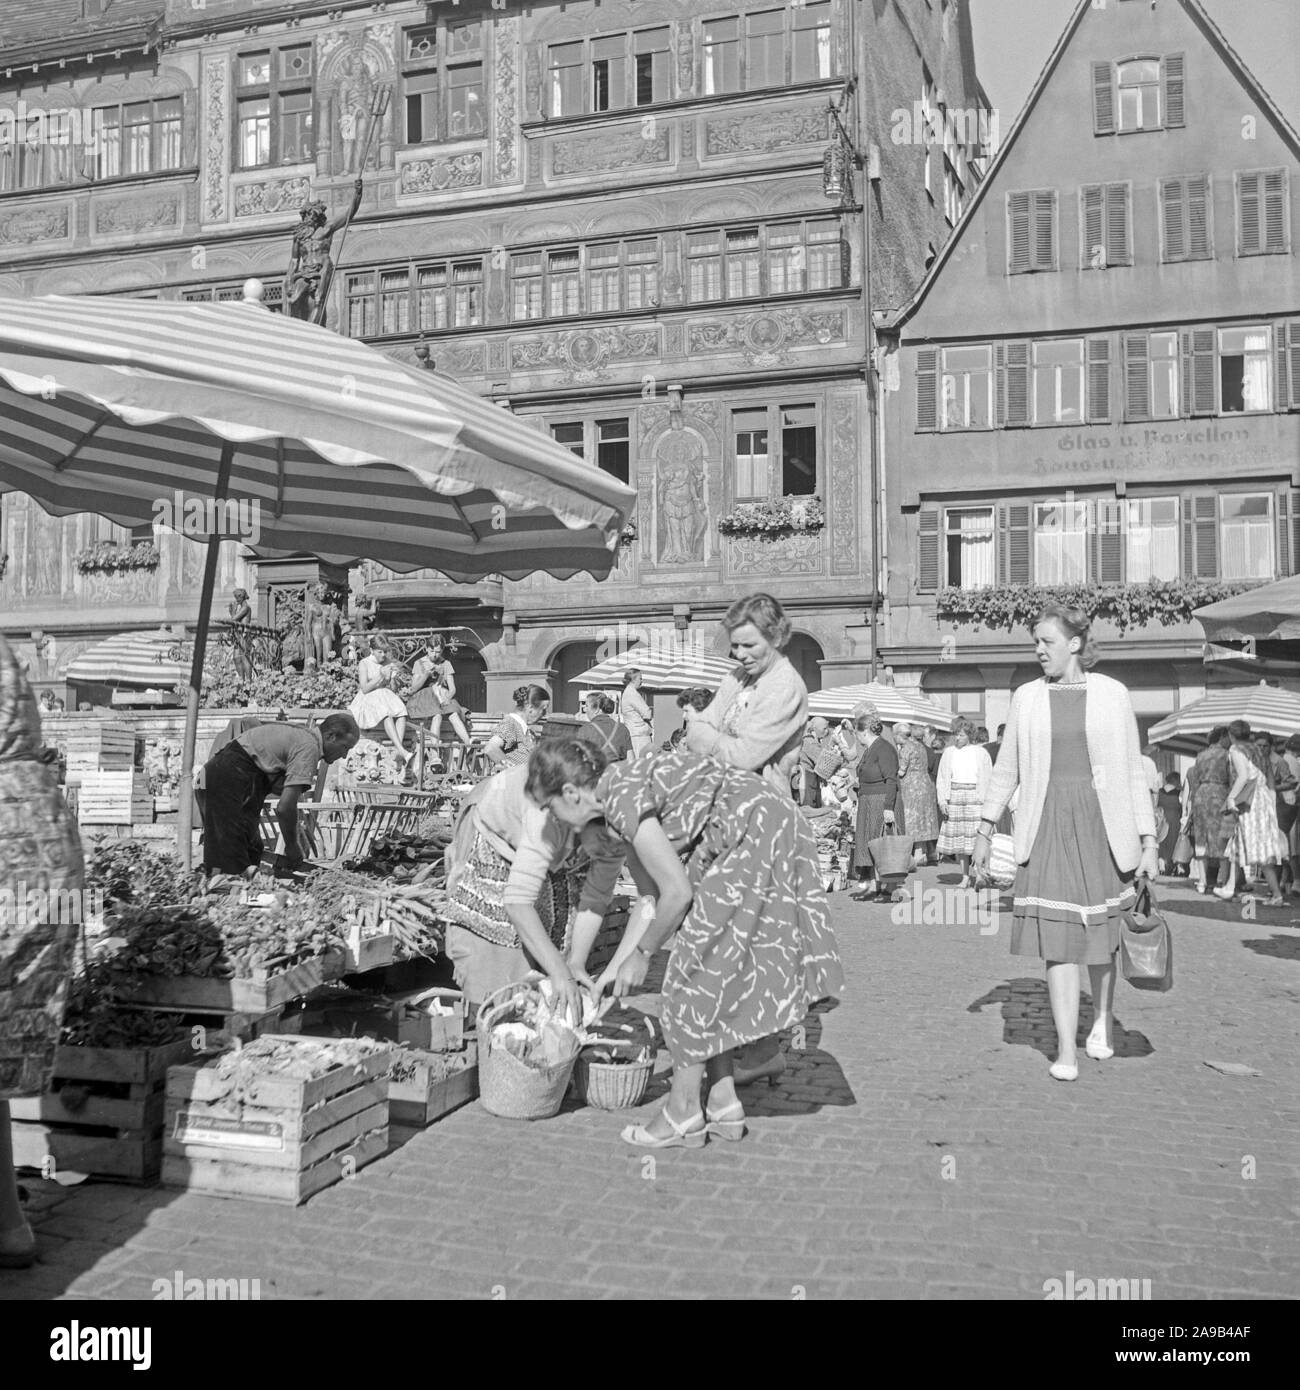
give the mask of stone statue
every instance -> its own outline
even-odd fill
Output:
[[[363,172],[357,164],[359,146],[366,141],[373,97],[373,82],[367,66],[361,55],[354,53],[346,56],[341,63],[341,73],[336,90],[336,106],[343,149],[343,160],[341,172]]]
[[[332,656],[340,611],[335,604],[327,602],[328,590],[324,584],[308,586],[304,606],[305,659],[319,668]]]
[[[300,225],[294,231],[289,272],[285,278],[283,295],[287,313],[293,318],[315,321],[318,307],[328,289],[333,268],[330,253],[334,233],[349,223],[359,207],[362,194],[362,181],[359,176],[355,182],[354,198],[348,210],[332,220],[328,219],[325,205],[319,201],[310,202],[302,209]],[[319,322],[325,323],[323,312]]]
[[[685,563],[701,561],[704,557],[703,543],[707,520],[703,489],[703,449],[697,437],[683,429],[678,416],[674,415],[671,430],[657,449],[658,466],[656,484],[659,515],[661,519],[661,540],[660,561],[664,563]]]
[[[239,679],[246,681],[251,677],[253,665],[251,651],[251,634],[236,631],[232,636],[232,657]],[[241,588],[235,588],[232,600],[228,606],[229,619],[232,624],[244,626],[252,622],[252,611],[247,592]]]

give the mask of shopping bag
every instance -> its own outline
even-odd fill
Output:
[[[817,758],[813,769],[816,775],[824,781],[828,780],[838,771],[845,761],[843,752],[837,743],[831,741],[822,750]]]
[[[885,835],[869,840],[866,847],[870,862],[874,864],[877,873],[880,877],[899,876],[910,873],[912,866],[913,842],[909,836]]]
[[[1017,867],[1012,836],[1005,834],[993,834],[990,839],[990,850],[985,872],[989,882],[1000,887],[1009,887],[1014,883]]]
[[[1191,863],[1194,857],[1194,848],[1191,838],[1186,832],[1181,832],[1177,840],[1173,852],[1172,859],[1174,864],[1185,865]]]
[[[1120,964],[1123,977],[1137,988],[1160,992],[1168,991],[1173,984],[1172,941],[1166,920],[1159,911],[1149,880],[1139,879],[1137,897],[1132,909],[1125,913],[1121,925]]]

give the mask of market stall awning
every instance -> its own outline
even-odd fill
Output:
[[[1261,683],[1256,685],[1231,687],[1211,692],[1157,723],[1148,732],[1149,741],[1177,753],[1193,754],[1205,747],[1205,737],[1215,727],[1229,724],[1236,720],[1245,720],[1253,731],[1285,736],[1300,733],[1300,694]]]
[[[621,687],[626,672],[634,668],[641,671],[643,687],[650,690],[677,691],[699,687],[716,690],[724,678],[738,669],[736,662],[730,658],[703,654],[684,647],[677,651],[671,646],[653,647],[642,651],[635,648],[604,661],[571,680],[572,684],[589,687]]]
[[[1290,639],[1300,639],[1300,575],[1256,588],[1195,610],[1193,616],[1202,624],[1208,642]]]
[[[809,696],[809,715],[831,718],[852,717],[861,706],[874,705],[884,723],[916,723],[946,731],[950,730],[955,718],[953,713],[922,695],[915,695],[877,682],[826,688]]]
[[[124,685],[170,690],[188,680],[189,668],[184,640],[169,632],[150,631],[117,634],[95,644],[79,655],[70,663],[65,673],[66,680],[87,684]]]

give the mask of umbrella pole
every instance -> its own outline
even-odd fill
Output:
[[[192,866],[192,838],[194,799],[193,772],[201,689],[219,553],[222,538],[215,527],[208,537],[189,687],[187,693],[178,807],[178,850],[182,868],[188,872]],[[235,447],[231,441],[223,441],[214,495],[214,501],[225,502]]]

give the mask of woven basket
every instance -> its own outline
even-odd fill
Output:
[[[647,1044],[634,1044],[645,1047],[645,1060],[623,1063],[595,1060],[593,1048],[584,1049],[577,1061],[575,1084],[578,1092],[588,1105],[603,1110],[614,1110],[633,1107],[641,1103],[653,1072],[654,1062],[654,1031],[646,1021]]]
[[[506,1049],[491,1043],[491,1029],[494,1023],[505,1021],[500,1016],[489,1021],[488,1014],[528,985],[510,984],[496,991],[485,1000],[479,1009],[477,1022],[479,1043],[479,1078],[480,1098],[486,1110],[500,1117],[514,1119],[547,1119],[558,1113],[571,1079],[579,1050],[575,1040],[573,1053],[567,1060],[553,1067],[541,1069],[529,1067]]]

